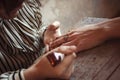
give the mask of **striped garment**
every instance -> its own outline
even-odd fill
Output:
[[[37,1],[33,0],[29,0],[23,3],[23,8],[19,10],[19,15],[15,18],[7,20],[0,18],[0,80],[17,80],[16,78],[17,75],[19,78],[18,80],[24,80],[23,70],[29,67],[41,54],[44,50],[44,46],[42,38],[42,34],[44,30],[45,27],[42,27],[41,17],[40,10],[40,3]]]

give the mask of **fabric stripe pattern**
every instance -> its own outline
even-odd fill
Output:
[[[16,76],[20,77],[19,78],[19,80],[24,80],[23,69],[25,69],[32,65],[35,60],[44,52],[44,46],[42,37],[42,33],[44,32],[45,27],[42,26],[42,22],[41,17],[42,17],[40,11],[40,4],[39,0],[38,1],[34,0],[28,0],[23,3],[23,8],[19,10],[19,12],[18,16],[12,19],[7,20],[5,19],[0,18],[0,80],[16,80]]]

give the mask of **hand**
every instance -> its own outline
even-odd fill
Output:
[[[44,34],[44,43],[48,49],[49,47],[50,42],[51,42],[58,37],[61,36],[60,27],[59,29],[60,23],[61,22],[55,21],[53,24],[49,25]]]
[[[51,50],[52,49],[58,46],[62,45],[66,46],[75,45],[77,48],[76,52],[82,51],[90,48],[94,47],[99,44],[106,40],[107,36],[106,32],[104,28],[97,25],[88,25],[86,26],[85,26],[70,32],[67,34],[58,38],[59,39],[54,40],[50,46]]]
[[[60,23],[61,22],[56,21],[55,22],[50,25],[49,25],[44,34],[44,43],[46,47],[46,52],[49,51],[49,46],[52,41],[58,37],[61,36],[60,27],[59,29]]]
[[[74,68],[72,63],[73,63],[76,56],[74,52],[76,49],[76,47],[74,46],[61,46],[57,48],[55,48],[55,49],[48,52],[37,60],[34,65],[33,65],[24,72],[26,80],[42,80],[46,78],[53,78],[68,79],[70,77],[73,71],[73,67]],[[53,67],[51,65],[46,57],[48,54],[51,54],[51,52],[58,52],[62,53],[66,55],[61,63],[60,62],[57,66]]]
[[[115,38],[120,38],[120,17],[116,18],[110,19],[100,23],[89,25],[88,25],[78,28],[75,30],[65,35],[54,41],[53,42],[51,45],[52,47],[50,48],[53,48],[60,45],[73,45],[77,46],[77,50],[76,52],[82,51],[88,49],[92,48],[102,43],[107,40]],[[69,36],[67,38],[67,40],[65,36]]]

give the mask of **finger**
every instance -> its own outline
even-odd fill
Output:
[[[50,30],[55,30],[59,28],[60,24],[60,22],[56,21],[54,22],[50,25],[49,25],[47,29]]]
[[[49,50],[49,45],[47,43],[45,46],[45,52],[48,52]]]
[[[75,40],[65,43],[61,46],[64,46],[75,45],[77,48],[75,52],[77,53],[82,50],[85,50],[85,48],[88,48],[87,42],[89,42],[85,40],[89,38],[84,38],[86,39],[82,38],[84,39],[80,38],[76,38]]]
[[[75,45],[77,48],[77,46],[79,42],[77,41],[79,41],[77,37],[76,39],[70,41],[63,44],[62,45],[62,46],[66,46]]]
[[[50,49],[54,49],[55,47],[59,46],[64,43],[67,43],[68,42],[73,40],[77,38],[78,36],[79,38],[79,33],[72,33],[69,35],[68,33],[68,37],[67,42],[66,42],[65,37],[66,35],[60,37],[53,41],[50,45]]]
[[[60,22],[59,21],[55,21],[52,25],[56,26],[60,26]]]
[[[72,53],[76,51],[77,47],[76,49],[76,46],[61,46],[54,51],[59,52],[67,55]]]
[[[68,69],[69,66],[73,63],[75,58],[76,58],[76,54],[74,53],[71,54],[67,56],[65,56],[64,60],[59,64],[55,67],[59,68],[57,69],[61,69],[61,72],[67,71],[65,70]]]
[[[79,36],[77,35],[81,35],[77,32],[73,32],[66,34],[62,36],[59,36],[55,41],[55,42],[60,41],[65,42],[65,41],[64,37],[67,36],[68,36],[68,39],[67,40],[69,41],[77,37]]]
[[[61,46],[50,51],[43,55],[44,56],[46,56],[50,54],[53,54],[53,52],[57,52],[63,54],[68,55],[74,52],[76,52],[77,49],[76,46],[72,45],[73,46]]]
[[[54,30],[56,31],[56,37],[58,37],[62,35],[59,27],[60,27],[60,22],[59,21],[55,21],[52,25],[56,27]]]
[[[75,46],[62,46],[58,48],[59,49],[54,50],[49,53],[48,53],[47,57],[53,67],[54,67],[59,64],[63,59],[64,61],[64,57],[71,54],[71,53],[75,52],[76,48]]]
[[[57,21],[56,20],[53,24],[49,25],[44,34],[44,43],[46,44],[50,44],[50,42],[51,42],[55,39],[57,39],[55,38],[61,35],[61,34],[59,26],[61,24]]]

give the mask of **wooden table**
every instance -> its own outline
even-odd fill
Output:
[[[120,40],[113,40],[115,41],[111,40],[113,41],[109,41],[101,45],[96,47],[96,48],[91,49],[87,51],[81,52],[76,60],[76,64],[75,71],[71,77],[70,80],[120,80]]]
[[[120,80],[120,39],[116,40],[111,40],[107,41],[104,43],[96,47],[83,52],[80,52],[76,60],[75,66],[75,70],[70,79],[71,80]],[[97,21],[97,19],[95,19],[92,21],[94,24],[94,20]],[[57,80],[58,80],[60,79],[55,79]],[[87,24],[89,21],[88,19],[88,21]],[[50,79],[53,80],[54,80],[54,79]]]

